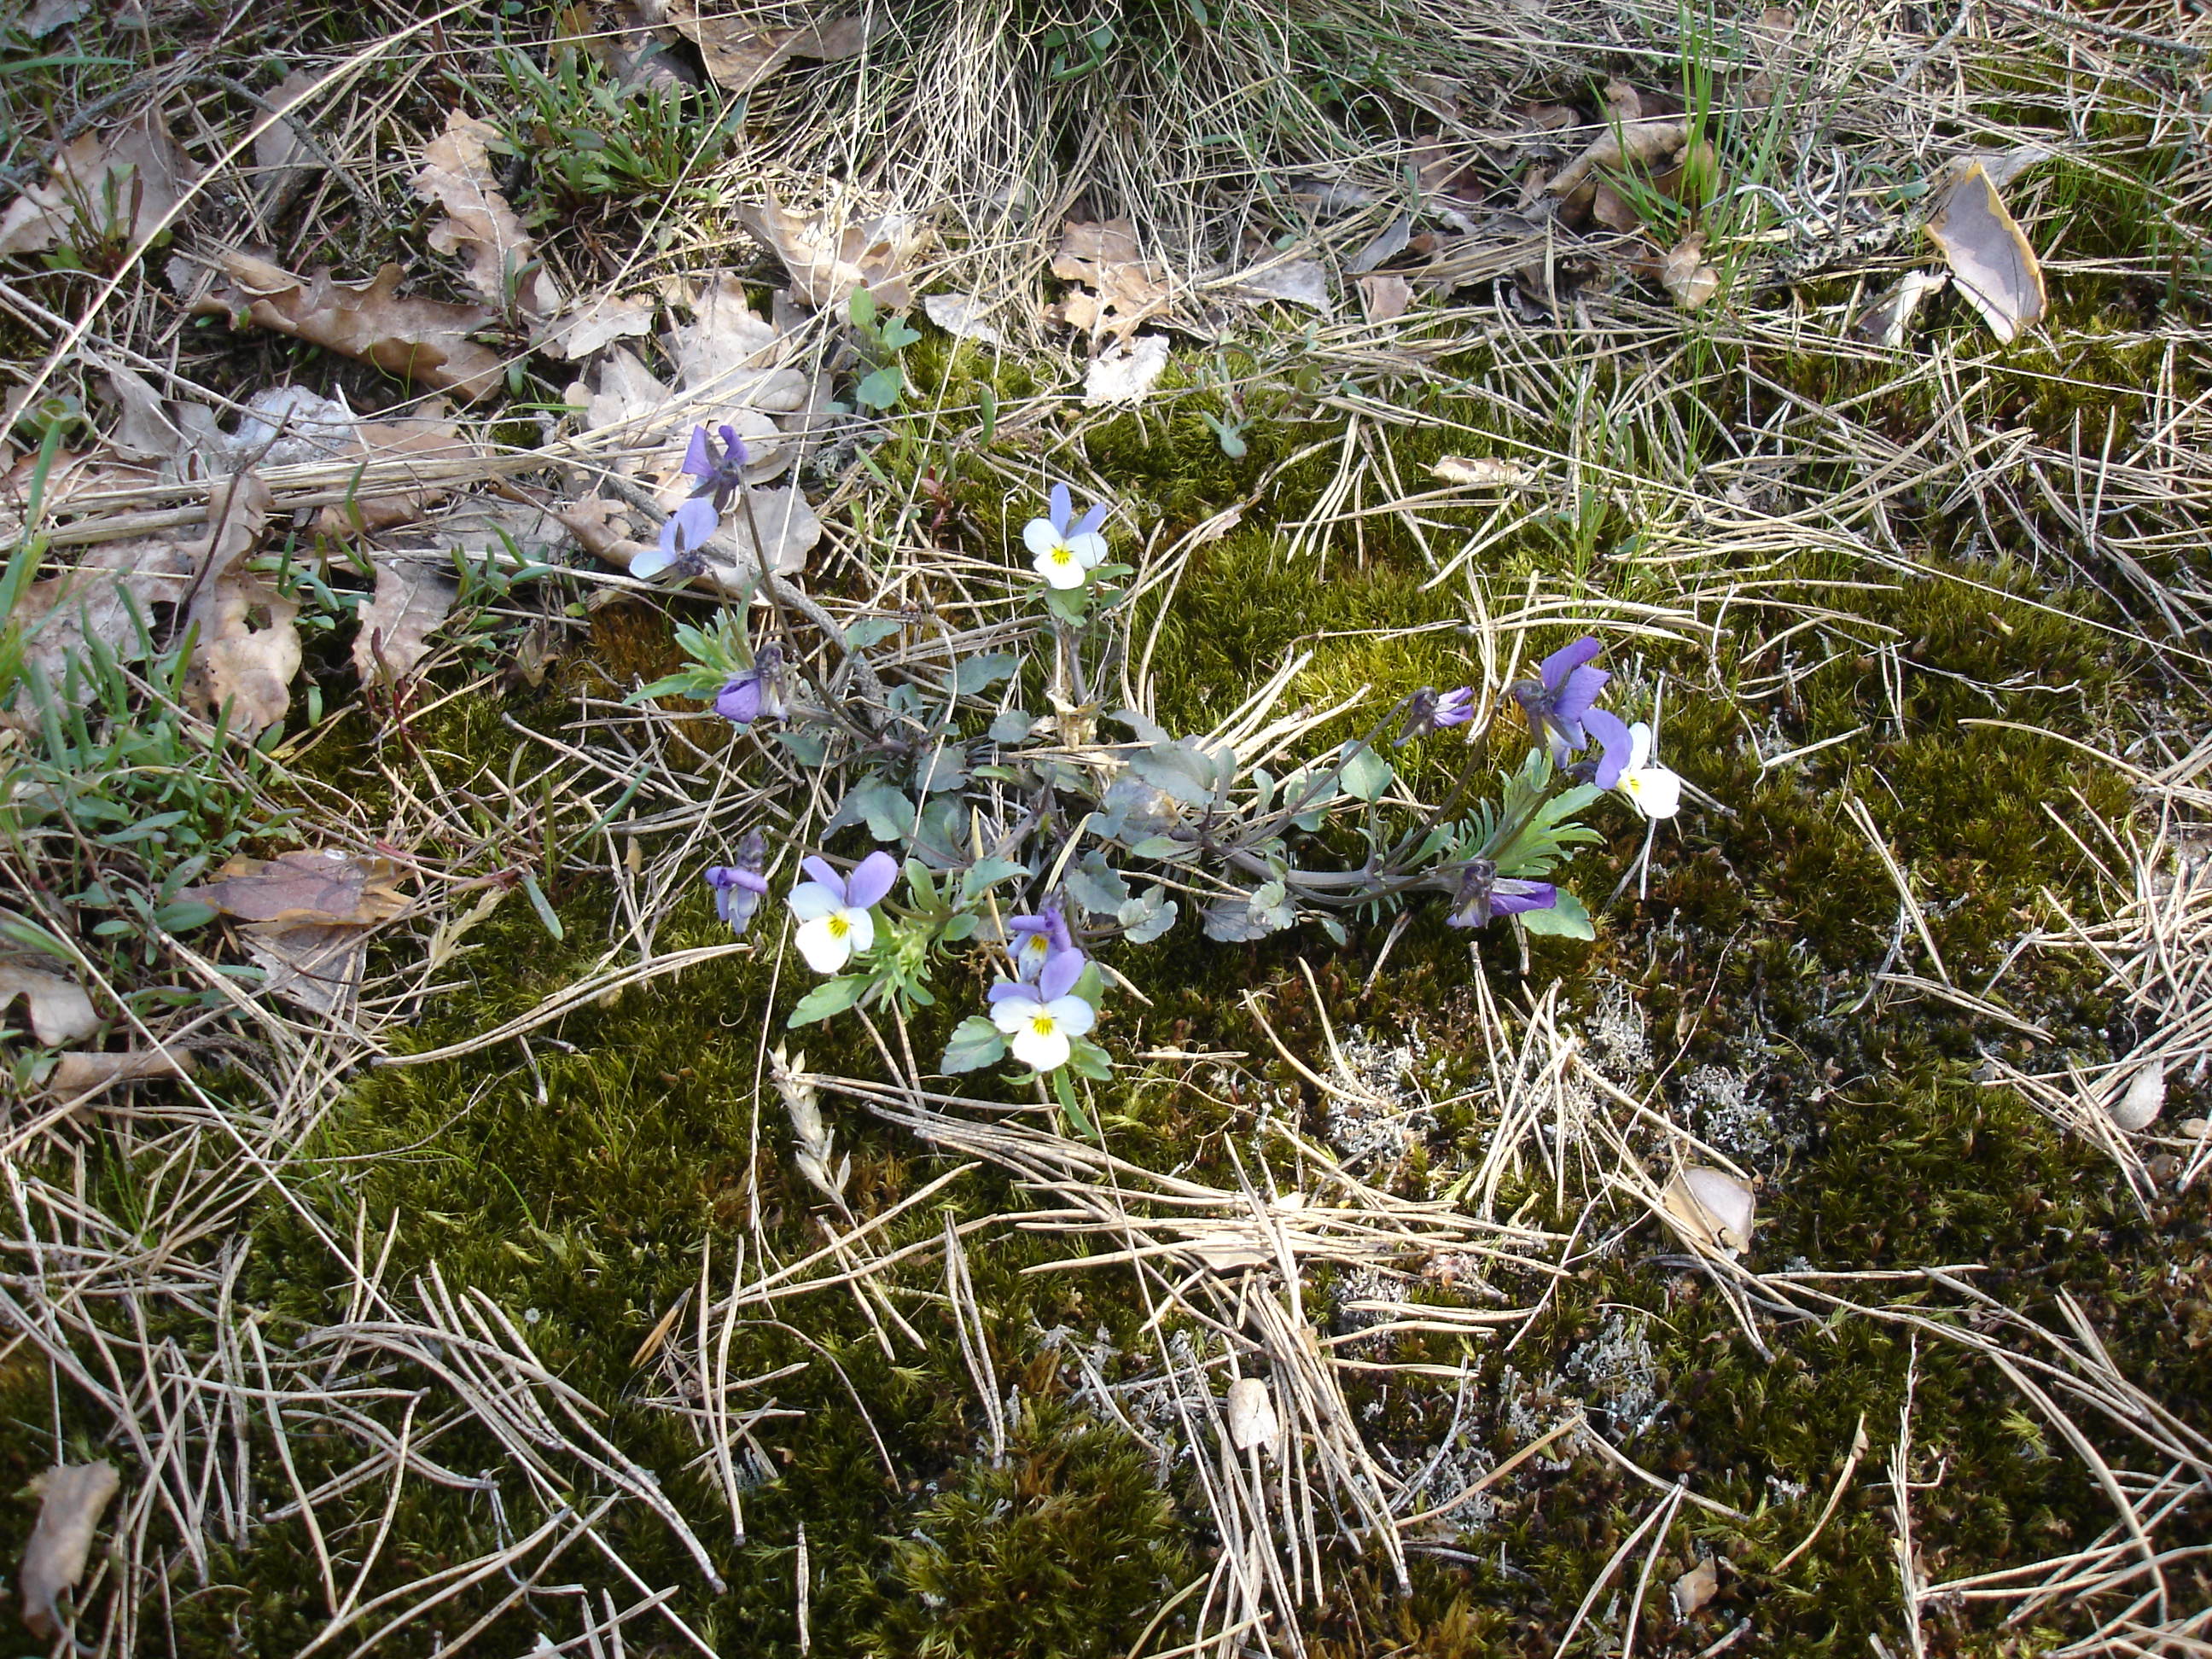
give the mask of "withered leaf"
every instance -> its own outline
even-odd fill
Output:
[[[368,932],[362,926],[340,923],[274,922],[252,925],[242,930],[248,954],[269,973],[264,989],[311,1012],[349,1018],[365,970]]]
[[[119,1486],[120,1477],[113,1464],[102,1462],[82,1465],[58,1465],[40,1474],[31,1484],[42,1500],[38,1518],[25,1551],[19,1577],[23,1624],[41,1640],[52,1641],[64,1629],[58,1615],[58,1598],[82,1582],[100,1518]]]
[[[973,295],[934,293],[923,298],[923,310],[933,324],[958,338],[970,339],[1000,349],[1007,343],[1001,331],[987,319],[995,308]]]
[[[1267,264],[1239,275],[1227,290],[1234,298],[1293,303],[1325,312],[1334,308],[1325,268],[1316,260],[1304,259]]]
[[[177,532],[92,545],[79,550],[76,566],[30,586],[18,604],[14,618],[24,629],[25,664],[35,666],[57,691],[63,686],[70,659],[84,657],[88,641],[96,640],[125,662],[143,657],[157,617],[154,605],[173,605],[184,600],[200,558],[198,540]]]
[[[909,266],[933,239],[926,225],[911,216],[888,213],[849,219],[832,209],[808,215],[785,209],[771,198],[764,205],[740,208],[739,221],[769,246],[784,263],[796,296],[816,309],[843,304],[855,290],[866,286],[883,309],[905,310],[914,303]]]
[[[651,298],[641,296],[621,298],[607,295],[574,307],[561,315],[544,331],[540,343],[555,355],[573,362],[583,359],[619,338],[645,335],[651,331],[656,309]]]
[[[667,20],[698,46],[709,76],[723,88],[740,94],[750,91],[794,59],[835,61],[855,55],[889,24],[889,17],[878,7],[815,25],[798,27],[763,27],[741,16],[705,16],[697,0],[668,0]]]
[[[388,858],[325,849],[288,852],[267,861],[240,855],[227,862],[210,882],[182,890],[183,896],[212,906],[222,913],[249,922],[370,925],[389,920],[406,908],[408,901],[397,889],[398,866]]]
[[[46,182],[26,191],[0,217],[0,256],[43,252],[61,246],[101,240],[142,241],[166,221],[182,199],[193,173],[155,111],[106,131],[85,132],[67,143],[53,156]]]
[[[1121,218],[1097,222],[1070,220],[1064,225],[1061,241],[1051,264],[1052,274],[1064,281],[1082,283],[1097,291],[1095,295],[1071,295],[1055,311],[1060,319],[1088,333],[1108,330],[1125,339],[1143,320],[1167,311],[1172,294],[1167,272],[1142,260],[1131,221]]]
[[[0,962],[0,1009],[3,1009],[20,994],[26,1000],[33,1035],[41,1046],[52,1047],[80,1040],[98,1028],[100,1019],[86,992],[72,980],[17,963]]]
[[[228,708],[231,729],[250,738],[283,720],[289,708],[290,684],[303,659],[295,624],[299,608],[245,562],[273,507],[269,489],[258,476],[249,471],[214,485],[209,494],[209,540],[185,617],[197,633],[185,694],[210,714]]]
[[[1410,310],[1414,293],[1409,279],[1394,273],[1370,272],[1356,279],[1366,318],[1376,324],[1396,319]]]
[[[1853,321],[1853,332],[1889,349],[1902,348],[1911,324],[1924,299],[1949,285],[1948,274],[1911,270],[1877,298]]]
[[[190,1051],[181,1048],[159,1048],[149,1051],[94,1052],[70,1051],[61,1054],[42,1085],[47,1098],[65,1103],[82,1102],[125,1083],[176,1079],[190,1075],[194,1065]]]
[[[496,128],[456,110],[449,112],[445,131],[426,145],[412,187],[417,197],[441,206],[447,216],[431,227],[427,238],[433,250],[463,258],[470,284],[494,307],[504,310],[510,303],[529,318],[550,319],[562,307],[563,295],[537,256],[532,240],[498,187],[488,147],[499,137]]]
[[[1429,468],[1431,475],[1446,483],[1469,488],[1521,488],[1535,481],[1535,471],[1523,463],[1492,457],[1464,457],[1448,455],[1441,457]]]
[[[1170,356],[1170,342],[1164,334],[1140,335],[1132,341],[1110,343],[1093,361],[1086,372],[1085,398],[1087,403],[1134,403],[1149,395],[1164,372]]]
[[[1660,265],[1660,280],[1678,307],[1686,310],[1697,310],[1711,301],[1718,291],[1722,283],[1717,270],[1704,260],[1706,237],[1703,232],[1692,232],[1666,255]]]
[[[1599,169],[1620,169],[1635,165],[1647,166],[1684,150],[1690,143],[1689,123],[1680,118],[1630,120],[1600,134],[1581,154],[1565,164],[1545,187],[1548,193],[1559,197],[1569,197],[1592,180],[1592,174]]]
[[[418,482],[360,483],[352,499],[322,509],[316,529],[328,537],[344,538],[421,519],[432,506],[452,493],[459,481],[434,464],[469,460],[483,454],[482,447],[465,437],[447,412],[443,399],[429,399],[415,414],[386,421],[359,422],[353,427],[349,446],[340,453],[343,459],[373,465],[396,463],[424,470]]]
[[[368,283],[341,283],[325,268],[303,278],[240,249],[222,252],[218,265],[234,285],[195,300],[192,309],[199,314],[228,314],[292,336],[472,400],[498,390],[504,384],[503,364],[496,354],[465,336],[492,319],[488,309],[398,295],[401,268],[387,264]]]
[[[432,562],[381,554],[375,560],[375,588],[370,603],[359,612],[351,658],[363,683],[396,682],[413,672],[428,653],[428,638],[449,614],[460,590],[450,569]]]
[[[2044,276],[2036,254],[2005,206],[1983,165],[1976,161],[1953,185],[1927,226],[1928,234],[1943,252],[1960,289],[1981,314],[2001,342],[2008,343],[2045,316],[2048,302]]]

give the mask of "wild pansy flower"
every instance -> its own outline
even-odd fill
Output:
[[[1629,751],[1614,786],[1651,820],[1674,817],[1679,809],[1681,781],[1678,775],[1653,760],[1654,737],[1650,725],[1639,721],[1628,726]]]
[[[803,860],[803,867],[813,879],[796,886],[787,902],[800,923],[794,939],[802,956],[817,972],[830,975],[841,972],[855,953],[866,951],[873,945],[875,927],[872,908],[889,893],[897,878],[899,866],[890,854],[878,850],[842,878],[827,861],[817,856]]]
[[[768,884],[763,872],[765,859],[765,842],[759,830],[749,831],[739,844],[732,866],[708,866],[703,877],[714,892],[717,914],[740,938],[747,933]]]
[[[1600,788],[1613,788],[1627,763],[1631,742],[1627,726],[1611,712],[1594,706],[1595,697],[1612,676],[1589,665],[1601,647],[1595,637],[1585,635],[1547,656],[1539,666],[1539,679],[1517,681],[1510,690],[1527,716],[1532,738],[1548,747],[1555,764],[1565,769],[1571,757],[1595,742],[1601,752],[1586,768]]]
[[[1451,913],[1447,919],[1449,925],[1463,927],[1480,927],[1499,915],[1554,908],[1559,892],[1554,884],[1498,877],[1494,861],[1485,859],[1470,860],[1462,868]]]
[[[780,688],[781,658],[781,648],[770,643],[761,647],[752,668],[729,679],[715,698],[715,713],[742,728],[762,718],[779,719],[785,711]]]
[[[1033,556],[1033,568],[1054,588],[1071,589],[1083,585],[1091,569],[1105,560],[1109,549],[1099,529],[1109,510],[1104,503],[1095,504],[1079,520],[1073,519],[1071,495],[1064,483],[1054,486],[1049,497],[1049,516],[1030,520],[1024,528],[1024,542]]]
[[[1007,927],[1013,938],[1012,956],[1018,980],[1034,983],[1047,960],[1054,954],[1077,951],[1059,902],[1048,900],[1036,915],[1018,915],[1008,918]]]
[[[988,994],[993,1024],[1006,1036],[1012,1056],[1040,1073],[1055,1069],[1070,1059],[1073,1038],[1086,1034],[1094,1025],[1097,1013],[1091,1005],[1071,993],[1087,964],[1080,951],[1069,949],[1053,951],[1045,961],[1035,981],[1000,981]]]
[[[1466,724],[1474,717],[1474,692],[1472,687],[1458,688],[1438,695],[1432,688],[1424,687],[1409,700],[1407,714],[1396,741],[1399,745],[1448,727]]]
[[[702,546],[719,529],[720,514],[744,484],[743,470],[748,460],[747,447],[732,426],[725,423],[720,428],[724,444],[719,450],[704,426],[695,427],[681,471],[697,481],[690,496],[676,509],[661,528],[658,547],[632,561],[630,574],[643,579],[657,576]]]

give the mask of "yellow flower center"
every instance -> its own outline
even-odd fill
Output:
[[[1048,556],[1054,563],[1065,568],[1074,561],[1072,550],[1063,544],[1054,548]]]
[[[851,922],[843,914],[834,914],[828,919],[828,931],[832,938],[842,940],[851,931]]]
[[[1054,1033],[1056,1022],[1051,1015],[1042,1012],[1031,1017],[1030,1024],[1033,1033],[1040,1036],[1048,1036]]]

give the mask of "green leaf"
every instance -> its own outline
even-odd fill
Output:
[[[979,693],[1018,671],[1021,659],[1019,653],[1011,652],[998,652],[962,659],[954,668],[953,688],[956,694],[969,695]]]
[[[794,1007],[786,1020],[789,1030],[826,1020],[854,1006],[871,982],[861,975],[848,975],[824,981],[808,992]]]
[[[1100,1139],[1098,1132],[1077,1097],[1069,1073],[1075,1063],[1073,1054],[1068,1064],[1054,1070],[1051,1075],[1053,1090],[1067,1117],[1080,1136],[1095,1140]]]
[[[1071,1038],[1071,1054],[1067,1067],[1095,1081],[1109,1081],[1114,1073],[1110,1057],[1102,1047],[1086,1037]]]
[[[872,410],[886,410],[896,404],[900,398],[903,386],[903,374],[896,364],[890,364],[875,370],[862,380],[855,388],[854,398],[859,404]]]
[[[526,895],[542,924],[554,940],[558,941],[564,938],[563,927],[543,890],[532,874],[526,871],[520,873],[520,880]]]
[[[962,878],[961,899],[963,905],[971,905],[978,902],[990,887],[1000,882],[1029,873],[1025,865],[1007,859],[988,856],[979,860],[967,869]]]
[[[869,328],[874,323],[878,308],[872,292],[865,285],[854,289],[848,301],[848,316],[853,324],[862,329]]]
[[[1095,850],[1086,854],[1080,864],[1069,870],[1065,878],[1066,890],[1079,906],[1091,914],[1114,915],[1131,896],[1127,881]]]
[[[1047,586],[1043,592],[1044,605],[1054,616],[1072,625],[1079,624],[1085,620],[1090,597],[1087,586],[1066,589],[1058,589]]]
[[[851,649],[864,649],[898,633],[903,625],[900,619],[886,617],[865,617],[845,625],[843,630],[846,643]]]
[[[811,768],[821,766],[826,759],[827,744],[822,737],[811,732],[781,727],[774,733],[776,738],[800,765]]]
[[[1519,919],[1531,934],[1593,940],[1595,936],[1593,921],[1581,900],[1567,889],[1559,888],[1555,905],[1550,908],[1519,913]]]
[[[1130,855],[1162,861],[1179,861],[1196,857],[1200,850],[1196,843],[1187,843],[1170,836],[1146,836],[1129,848]]]
[[[921,339],[921,332],[900,317],[893,317],[884,323],[879,330],[878,339],[880,345],[887,350],[899,351]]]
[[[1182,804],[1205,807],[1214,800],[1219,769],[1214,758],[1186,739],[1153,744],[1131,757],[1129,765],[1135,775]]]
[[[171,933],[184,933],[205,926],[215,920],[218,913],[210,906],[194,901],[180,901],[160,907],[155,913],[155,921],[163,930]]]
[[[1028,738],[1035,719],[1024,709],[1014,708],[1001,712],[994,718],[988,730],[988,736],[993,742],[1003,745],[1013,745],[1024,743]]]
[[[968,1017],[954,1030],[941,1059],[939,1071],[947,1073],[965,1073],[997,1063],[1007,1054],[1004,1036],[988,1018],[979,1015]]]
[[[1365,744],[1349,744],[1339,776],[1344,788],[1357,798],[1370,803],[1378,800],[1391,783],[1394,775],[1391,765]]]

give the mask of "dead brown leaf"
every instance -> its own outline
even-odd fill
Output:
[[[61,1054],[42,1085],[47,1097],[64,1103],[79,1103],[125,1083],[177,1079],[191,1075],[194,1063],[189,1050],[161,1048],[149,1051],[95,1052],[70,1051]]]
[[[881,214],[848,221],[833,210],[807,215],[784,209],[771,198],[763,207],[744,206],[738,216],[747,228],[767,243],[784,263],[797,297],[817,309],[842,305],[855,290],[866,286],[883,309],[903,311],[914,304],[909,265],[933,240],[927,228],[910,215]]]
[[[410,901],[396,888],[399,867],[389,858],[325,849],[288,852],[269,861],[241,856],[228,860],[212,881],[182,890],[182,896],[210,905],[223,914],[251,923],[372,925],[389,920],[404,911]]]
[[[544,331],[539,343],[556,355],[573,362],[586,358],[618,338],[649,334],[655,314],[654,302],[647,296],[617,298],[608,295],[566,312]]]
[[[2004,205],[1984,167],[1977,161],[1951,186],[1927,226],[1928,234],[1943,252],[1960,289],[1981,314],[2001,342],[2008,343],[2045,316],[2049,301],[2038,256]]]
[[[534,244],[498,187],[488,147],[499,137],[496,128],[456,110],[449,112],[445,131],[426,146],[412,187],[417,197],[438,204],[448,216],[430,227],[427,239],[434,251],[463,258],[470,286],[501,312],[512,306],[526,316],[542,320],[552,318],[564,304],[561,290],[536,254]]]
[[[56,152],[46,183],[26,191],[0,217],[0,256],[43,252],[64,245],[76,246],[104,240],[143,241],[168,220],[195,175],[155,111],[149,112],[108,131],[82,133]]]
[[[367,283],[338,282],[326,268],[302,278],[255,256],[233,248],[219,255],[219,267],[234,285],[193,301],[197,314],[224,314],[300,338],[471,400],[492,393],[504,384],[503,364],[496,354],[465,337],[493,318],[486,308],[398,295],[401,268],[387,264]]]
[[[255,137],[256,187],[265,213],[274,213],[310,181],[324,164],[320,152],[307,137],[303,117],[282,116]],[[296,70],[289,75],[265,95],[271,109],[284,110],[316,88],[321,78],[310,71]]]
[[[26,1000],[33,1036],[41,1046],[56,1047],[82,1039],[97,1029],[100,1022],[88,994],[74,981],[18,963],[0,962],[0,1009],[3,1009],[19,995]]]
[[[37,1476],[30,1485],[41,1499],[39,1516],[25,1552],[19,1577],[22,1622],[40,1639],[51,1642],[64,1631],[58,1604],[61,1595],[75,1589],[83,1577],[98,1521],[120,1485],[119,1474],[112,1463],[103,1462],[82,1465],[58,1465]]]
[[[742,94],[751,90],[793,60],[836,61],[856,55],[889,25],[889,15],[878,7],[802,27],[764,28],[746,18],[704,15],[699,0],[668,0],[667,20],[698,46],[710,77],[728,91]]]
[[[1521,488],[1535,481],[1535,471],[1523,463],[1492,457],[1464,457],[1448,455],[1441,457],[1430,466],[1431,474],[1446,483],[1469,488]]]
[[[1680,308],[1695,311],[1711,301],[1721,288],[1721,279],[1716,268],[1703,260],[1706,240],[1704,232],[1692,232],[1666,254],[1660,265],[1660,282]]]
[[[368,929],[357,925],[298,922],[254,924],[241,930],[249,956],[267,971],[266,991],[316,1013],[349,1019],[365,971]]]
[[[440,399],[430,399],[415,414],[388,421],[360,422],[354,427],[349,448],[341,452],[342,459],[368,464],[409,463],[417,465],[469,459],[483,454],[481,446],[463,436]],[[341,539],[418,520],[458,487],[458,479],[427,477],[418,483],[364,484],[351,500],[323,509],[315,526],[321,534]]]
[[[1865,339],[1891,349],[1902,349],[1913,320],[1924,300],[1949,284],[1948,275],[1912,270],[1876,298],[1852,324],[1853,331]]]
[[[1396,319],[1410,309],[1413,294],[1412,284],[1406,277],[1392,273],[1370,273],[1357,279],[1365,315],[1370,321],[1378,323]]]
[[[1565,165],[1548,182],[1545,190],[1554,197],[1571,198],[1587,183],[1595,184],[1591,175],[1601,169],[1620,170],[1634,166],[1658,171],[1653,165],[1680,153],[1690,144],[1689,122],[1678,118],[1626,121],[1600,134],[1581,154]]]
[[[428,638],[449,614],[460,590],[449,568],[421,561],[380,554],[376,560],[375,589],[370,603],[361,610],[351,657],[363,684],[395,683],[412,673],[428,653]]]
[[[36,666],[57,691],[62,686],[70,658],[84,656],[89,641],[96,640],[125,662],[142,658],[157,617],[153,606],[177,605],[185,599],[199,560],[200,541],[186,534],[177,532],[90,545],[81,550],[76,566],[30,586],[19,603],[13,619],[24,628],[25,663]]]
[[[289,708],[290,683],[301,666],[303,653],[295,624],[299,609],[246,564],[246,557],[257,540],[274,505],[270,492],[258,476],[249,471],[211,487],[208,511],[210,532],[185,617],[198,632],[184,691],[211,715],[228,707],[230,729],[249,738],[283,720]]]
[[[1054,312],[1060,320],[1091,334],[1107,331],[1125,340],[1144,320],[1168,311],[1171,296],[1169,272],[1142,259],[1132,222],[1124,217],[1104,222],[1067,221],[1050,270],[1060,280],[1087,285],[1096,295],[1071,294]]]

